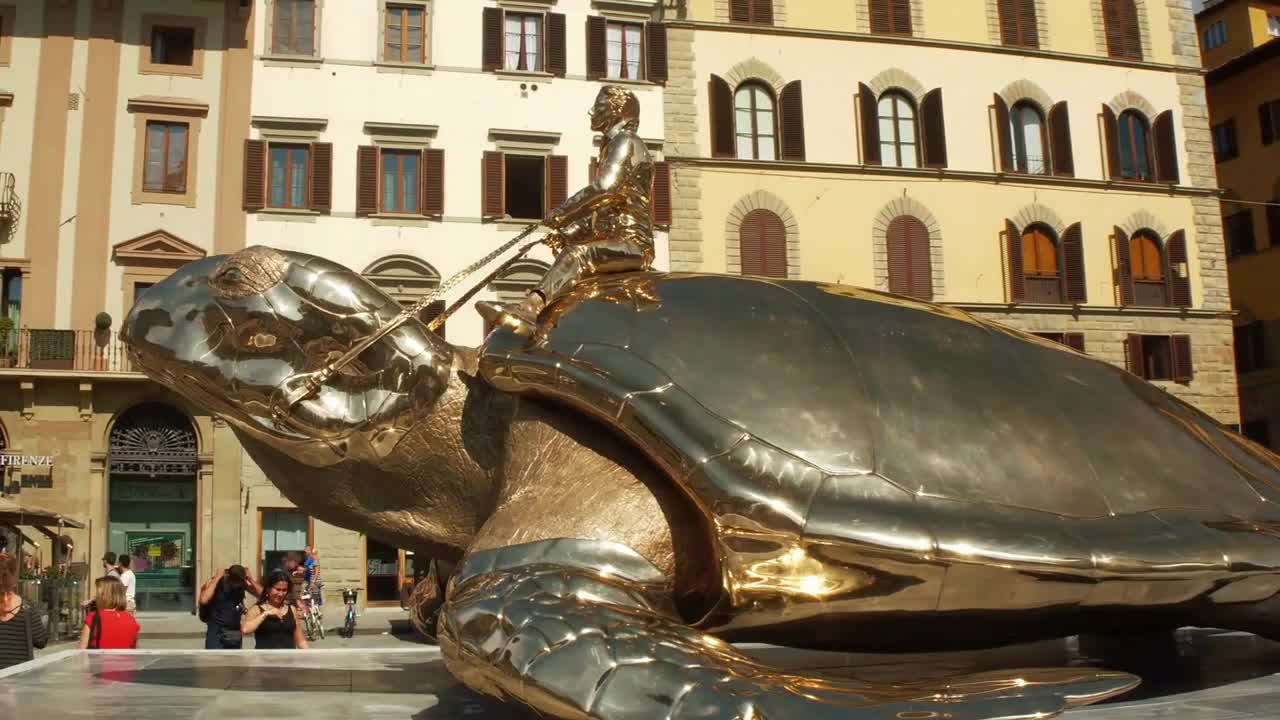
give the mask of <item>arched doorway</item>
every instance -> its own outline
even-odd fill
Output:
[[[109,435],[107,464],[108,502],[108,551],[128,554],[137,579],[136,602],[139,611],[187,611],[193,606],[195,587],[197,473],[198,469],[196,434],[188,417],[166,403],[150,402],[133,406],[118,416]]]

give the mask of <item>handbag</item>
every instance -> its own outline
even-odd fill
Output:
[[[20,612],[23,612],[25,619],[24,623],[26,638],[26,645],[29,657],[28,660],[35,660],[35,655],[33,641],[33,633],[31,625],[31,619],[32,613],[31,608],[23,602],[20,607]]]
[[[102,621],[102,611],[96,611],[90,625],[90,631],[88,649],[101,649]]]

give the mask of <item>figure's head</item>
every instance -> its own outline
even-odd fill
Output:
[[[291,582],[289,576],[281,570],[276,569],[268,573],[262,584],[263,594],[259,601],[278,606],[284,603],[291,588]]]
[[[136,366],[156,381],[285,454],[314,466],[331,465],[354,453],[393,445],[407,428],[429,414],[449,380],[453,355],[450,347],[412,318],[361,353],[314,392],[294,402],[287,393],[402,313],[400,305],[366,279],[338,264],[310,255],[254,245],[232,255],[209,257],[187,264],[148,290],[131,309],[122,332]]]
[[[102,562],[103,566],[107,568],[114,568],[117,563],[117,556],[115,552],[108,551],[103,555]]]
[[[95,580],[95,602],[98,609],[103,610],[125,610],[127,605],[127,597],[125,588],[122,582],[115,576],[107,576]]]
[[[607,84],[599,93],[590,113],[592,130],[603,132],[620,123],[626,123],[627,129],[634,131],[638,129],[640,120],[640,108],[637,96],[621,87]]]
[[[247,571],[243,566],[236,564],[228,567],[227,571],[224,577],[228,589],[233,592],[238,592],[243,590],[246,586]]]

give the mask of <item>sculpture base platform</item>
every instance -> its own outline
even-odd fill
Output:
[[[173,650],[94,652],[63,651],[0,672],[0,718],[16,720],[56,720],[91,717],[101,720],[211,718],[450,720],[455,718],[532,720],[533,713],[478,696],[458,685],[446,670],[436,647],[418,645],[410,649],[319,649],[307,651],[233,651]],[[1239,633],[1186,628],[1176,634],[1099,638],[1082,637],[985,651],[905,655],[879,655],[810,652],[760,645],[741,645],[743,650],[775,666],[870,678],[940,676],[1011,667],[1086,665],[1127,670],[1145,678],[1142,686],[1112,702],[1068,713],[1074,720],[1280,720],[1280,644]]]

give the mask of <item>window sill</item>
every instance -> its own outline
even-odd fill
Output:
[[[430,75],[435,71],[435,65],[428,63],[400,63],[380,61],[373,63],[378,72],[385,73],[396,73]]]
[[[591,79],[592,81],[608,84],[654,87],[662,85],[657,81],[648,80],[624,79],[619,78],[600,77]]]
[[[147,64],[137,70],[140,75],[179,76],[177,77],[203,78],[203,69],[190,66],[175,65]]]
[[[249,214],[264,216],[271,219],[314,221],[314,219],[322,215],[319,211],[307,209],[280,208],[265,207],[256,211],[250,211]]]
[[[488,223],[496,226],[501,229],[520,230],[526,229],[531,225],[542,222],[540,218],[533,218],[525,219],[504,217],[502,218],[492,219],[488,220]]]
[[[311,56],[269,54],[258,57],[267,67],[318,67],[324,62],[324,58],[320,56]]]
[[[426,226],[434,220],[439,220],[431,216],[427,216],[419,214],[399,213],[378,213],[365,216],[371,219],[374,226],[400,226],[421,227]]]
[[[542,71],[526,71],[499,69],[491,72],[500,79],[516,81],[525,81],[532,80],[549,81],[557,76],[548,72]]]
[[[143,189],[134,189],[132,200],[133,205],[142,205],[151,204],[188,207],[196,207],[195,193],[190,190],[179,192],[151,191]]]

